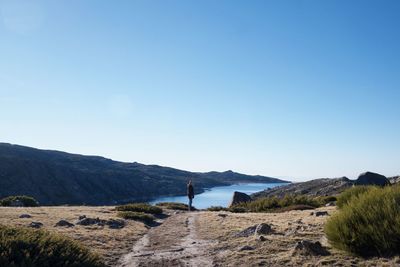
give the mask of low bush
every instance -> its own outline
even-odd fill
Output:
[[[241,203],[234,207],[239,207],[243,208],[247,211],[252,212],[269,212],[278,210],[287,207],[299,205],[306,205],[312,207],[319,207],[320,203],[315,199],[311,197],[303,195],[294,196],[290,195],[286,195],[286,196],[282,198],[274,197],[267,197],[254,200],[249,202]]]
[[[228,211],[228,208],[227,208],[220,206],[212,206],[208,208],[207,207],[207,211]]]
[[[42,230],[35,230],[27,228],[19,228],[4,226],[0,225],[0,266],[7,266],[11,267],[24,266],[38,267],[47,266],[58,266],[63,267],[72,266],[76,267],[80,266],[85,267],[101,267],[105,266],[99,257],[77,242],[59,235]]]
[[[298,205],[293,205],[285,207],[280,208],[275,211],[277,212],[286,212],[294,210],[311,210],[317,208],[314,206],[300,204]]]
[[[121,211],[117,213],[117,216],[125,219],[132,220],[141,221],[147,224],[153,223],[155,219],[155,217],[149,214],[143,213],[143,212],[125,211]]]
[[[233,206],[233,207],[228,208],[228,211],[235,213],[244,213],[248,211],[246,208],[237,206]]]
[[[361,191],[351,191],[355,194],[347,201],[341,203],[346,203],[341,209],[328,220],[325,226],[325,232],[329,241],[334,247],[363,256],[389,256],[399,253],[400,243],[400,187],[394,186],[390,187],[380,188],[372,187],[360,194]]]
[[[341,193],[337,198],[337,200],[336,205],[339,207],[337,208],[341,208],[351,201],[351,199],[360,195],[366,192],[372,188],[375,188],[372,186],[354,186],[350,188]]]
[[[39,203],[34,198],[29,196],[22,195],[20,196],[11,196],[4,198],[0,200],[0,206],[12,206],[14,205],[19,206],[19,203],[21,206],[28,207],[35,207],[39,206]]]
[[[162,208],[155,206],[153,206],[147,203],[131,203],[133,204],[129,204],[118,206],[115,209],[118,211],[125,211],[140,212],[152,214],[160,214],[163,212]]]
[[[183,203],[171,202],[161,202],[156,204],[156,206],[158,206],[163,207],[167,209],[178,210],[188,210],[188,205]],[[195,208],[193,207],[191,208],[195,210]]]
[[[316,197],[316,202],[317,200],[320,204],[321,205],[325,205],[332,202],[336,202],[337,201],[337,197],[335,196],[319,196],[321,197]]]

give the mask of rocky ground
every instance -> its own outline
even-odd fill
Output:
[[[26,226],[33,222],[41,222],[46,229],[64,234],[82,242],[103,256],[109,266],[205,266],[350,266],[400,266],[400,261],[399,257],[389,258],[378,258],[364,259],[341,252],[330,247],[324,235],[323,229],[326,219],[337,211],[335,207],[325,207],[314,210],[300,211],[292,211],[280,213],[238,213],[201,211],[197,212],[167,211],[167,216],[158,220],[158,224],[148,227],[139,222],[127,221],[125,227],[117,229],[112,229],[107,225],[94,225],[84,226],[75,224],[79,216],[84,215],[91,218],[98,218],[106,222],[116,217],[113,207],[39,207],[37,208],[0,208],[0,224]],[[61,219],[74,223],[73,227],[58,227],[54,225]],[[32,218],[18,218],[23,214],[29,214]]]

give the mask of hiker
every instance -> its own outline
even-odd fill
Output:
[[[187,195],[189,199],[189,211],[193,210],[192,209],[192,200],[194,197],[194,191],[192,183],[192,179],[191,181],[190,179],[187,185]]]

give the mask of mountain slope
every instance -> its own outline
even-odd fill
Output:
[[[267,183],[284,182],[278,179],[268,177],[243,175],[231,171],[220,173],[216,172],[204,173],[195,173],[161,166],[119,162],[96,156],[85,156],[56,151],[42,150],[22,146],[0,143],[0,198],[10,195],[26,194],[34,197],[42,204],[48,205],[71,204],[86,204],[95,205],[112,204],[130,201],[142,201],[161,196],[185,194],[187,178],[192,178],[195,183],[197,192],[201,192],[205,188],[220,185],[226,185],[241,182],[263,182]]]

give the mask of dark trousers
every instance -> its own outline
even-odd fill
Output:
[[[189,211],[193,210],[192,209],[192,198],[189,197]]]

